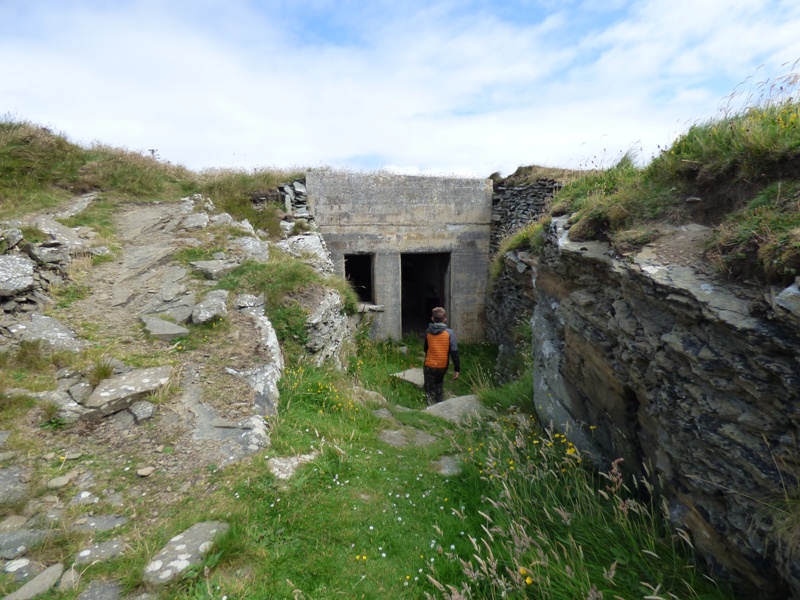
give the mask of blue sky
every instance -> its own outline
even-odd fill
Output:
[[[80,143],[100,142],[136,150],[156,149],[161,158],[193,168],[333,167],[484,176],[530,164],[574,168],[612,164],[624,152],[633,148],[643,163],[695,122],[714,117],[734,90],[745,94],[759,83],[786,73],[800,57],[800,3],[795,0],[370,0],[0,0],[0,113],[46,125]]]

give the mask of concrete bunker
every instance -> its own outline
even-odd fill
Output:
[[[481,341],[484,336],[486,289],[487,285],[492,203],[492,182],[487,179],[369,174],[315,168],[306,174],[308,209],[329,249],[336,270],[353,282],[367,310],[374,315],[371,334],[374,339],[399,339],[405,334],[423,330],[429,321],[431,308],[440,304],[448,310],[448,321],[463,341]]]

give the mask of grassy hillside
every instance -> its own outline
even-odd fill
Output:
[[[266,211],[256,211],[250,201],[252,196],[304,175],[304,171],[283,171],[276,169],[233,170],[213,169],[197,173],[180,166],[159,160],[144,153],[97,144],[87,147],[79,146],[47,128],[19,120],[0,120],[0,221],[53,207],[73,196],[90,192],[103,192],[106,199],[117,202],[144,201],[172,201],[196,193],[211,197],[220,211],[224,211],[239,219],[248,218],[255,228],[274,233],[276,229],[275,206],[269,204]]]
[[[608,240],[620,251],[629,251],[657,239],[666,225],[678,225],[693,222],[714,228],[706,250],[706,259],[731,278],[787,286],[800,272],[800,76],[793,74],[763,87],[763,93],[737,109],[731,106],[739,97],[731,97],[731,105],[716,118],[695,124],[644,167],[637,166],[633,154],[626,154],[613,167],[566,176],[564,188],[557,194],[549,216],[570,215],[569,238],[575,241]],[[536,250],[541,242],[541,223],[534,223],[504,243],[503,251],[524,246]]]

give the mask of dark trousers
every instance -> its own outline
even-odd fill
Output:
[[[423,366],[424,380],[424,388],[426,396],[426,401],[429,406],[442,401],[443,391],[443,383],[447,368],[434,368]]]

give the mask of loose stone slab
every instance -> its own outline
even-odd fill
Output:
[[[26,256],[18,255],[0,255],[0,297],[12,297],[32,289],[34,285],[34,262]]]
[[[459,474],[462,470],[462,462],[460,458],[456,456],[441,456],[438,460],[433,462],[434,469],[441,475],[446,476],[454,476]]]
[[[58,585],[58,589],[63,592],[73,590],[77,587],[80,581],[81,574],[74,566],[64,571]]]
[[[47,536],[47,532],[43,530],[27,529],[21,529],[21,530],[0,534],[0,558],[8,560],[12,560],[26,553],[32,547],[44,541]]]
[[[153,585],[164,585],[179,577],[190,566],[199,565],[205,555],[212,547],[215,539],[229,530],[229,525],[224,522],[211,521],[198,523],[171,539],[167,544],[153,559],[144,570],[143,579],[146,583]]]
[[[393,374],[393,376],[411,383],[421,388],[424,387],[424,376],[422,368],[412,368],[407,370]]]
[[[199,213],[194,213],[190,214],[185,217],[182,225],[183,229],[188,231],[202,229],[208,226],[209,222],[209,215],[203,211]]]
[[[152,418],[154,415],[157,407],[151,402],[143,400],[132,403],[129,409],[130,413],[134,416],[136,423]]]
[[[157,339],[168,342],[172,341],[179,337],[187,335],[189,330],[179,325],[155,316],[144,315],[139,318],[144,325],[145,331],[151,336]]]
[[[120,540],[115,539],[96,544],[79,552],[75,559],[74,564],[78,565],[85,564],[89,564],[98,561],[105,561],[123,554],[126,549],[126,545]]]
[[[101,381],[86,402],[86,408],[94,409],[92,413],[87,414],[85,418],[95,418],[118,412],[127,408],[134,402],[142,399],[145,395],[156,392],[168,384],[172,373],[172,366],[166,365],[165,366],[136,370],[120,376]]]
[[[424,447],[432,444],[438,441],[436,437],[425,432],[417,429],[412,429],[413,435],[414,435],[413,440],[414,445]]]
[[[82,593],[78,595],[77,600],[118,600],[122,594],[122,588],[120,584],[116,582],[96,581],[92,581]]]
[[[125,524],[128,520],[126,517],[118,515],[98,515],[90,518],[84,517],[76,521],[71,528],[74,531],[88,531],[92,532],[99,531],[108,531]]]
[[[87,411],[86,409],[73,399],[71,395],[65,391],[53,390],[40,392],[33,394],[36,398],[53,404],[58,407],[57,416],[64,421],[68,423],[73,423],[80,419]]]
[[[40,341],[57,349],[79,352],[86,346],[86,342],[78,339],[74,332],[54,318],[33,313],[29,323],[18,323],[9,327],[9,331],[18,339],[24,341]]]
[[[200,324],[223,318],[227,316],[227,307],[226,305],[229,292],[226,290],[212,290],[207,294],[205,298],[194,307],[191,318],[193,323]]]
[[[3,600],[29,600],[43,594],[52,588],[59,581],[64,570],[63,564],[59,563],[48,568],[16,591],[6,596]]]
[[[269,258],[269,248],[268,244],[255,237],[241,237],[233,240],[233,243],[240,247],[246,256],[247,258],[260,262],[268,262]]]
[[[288,457],[275,457],[268,460],[268,467],[275,477],[282,480],[289,479],[294,473],[298,467],[315,459],[319,456],[319,452],[315,451],[307,454]]]
[[[10,515],[0,522],[0,533],[6,533],[22,529],[29,519],[21,515]]]
[[[462,423],[470,417],[480,416],[486,412],[485,408],[477,395],[467,395],[449,399],[425,408],[426,412],[437,416],[453,423]]]
[[[30,580],[43,571],[45,566],[26,558],[18,558],[7,563],[4,568],[4,572],[10,574],[16,582],[22,582]]]
[[[202,275],[208,279],[216,280],[229,273],[238,266],[238,262],[227,260],[211,260],[207,261],[194,261],[189,264],[199,271]]]
[[[379,432],[378,437],[379,440],[387,444],[398,448],[406,446],[408,443],[403,430],[384,430]]]
[[[0,469],[0,506],[11,505],[25,500],[28,496],[29,491],[28,472],[21,467],[15,466]]]

